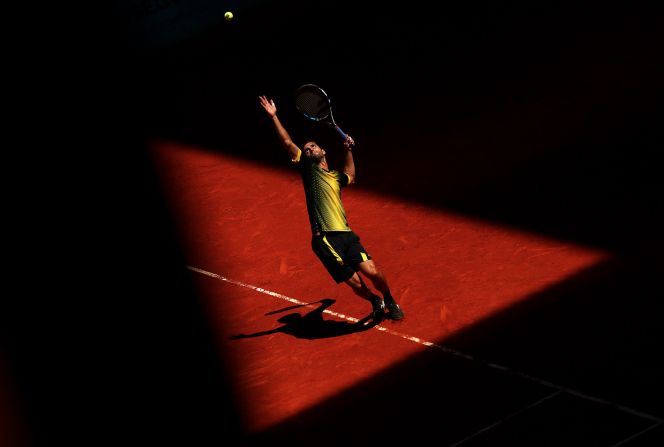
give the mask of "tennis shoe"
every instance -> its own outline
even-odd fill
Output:
[[[401,320],[404,316],[404,314],[400,307],[393,298],[389,298],[384,301],[385,308],[387,312],[387,318],[394,320]]]
[[[385,316],[385,305],[383,301],[379,296],[374,295],[371,299],[372,309],[372,319],[375,321],[381,321]]]

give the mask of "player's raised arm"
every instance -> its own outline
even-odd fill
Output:
[[[277,115],[277,108],[273,99],[269,99],[265,96],[259,96],[260,104],[271,118],[276,130],[282,146],[287,150],[292,160],[295,160],[301,152],[299,148],[292,140],[289,134],[281,123]]]
[[[351,136],[347,135],[343,145],[345,153],[344,156],[344,167],[343,172],[348,176],[349,180],[349,184],[354,183],[355,179],[355,168],[352,150],[355,144],[355,143]]]

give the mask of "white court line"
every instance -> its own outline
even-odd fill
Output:
[[[627,438],[612,446],[610,447],[617,447],[622,446],[636,438],[657,427],[662,424],[661,420],[660,422],[656,423],[649,427]]]
[[[533,403],[526,406],[506,416],[499,420],[460,440],[448,446],[451,447],[456,447],[469,440],[491,429],[496,427],[512,418],[517,416],[522,413],[533,408],[541,403],[559,395],[563,392],[559,390],[538,400]]]
[[[373,326],[373,328],[387,333],[428,347],[437,349],[446,353],[469,360],[506,373],[517,376],[532,382],[564,392],[568,393],[577,397],[601,404],[606,405],[627,413],[662,424],[664,420],[658,417],[621,405],[602,399],[568,388],[553,383],[509,368],[495,363],[484,361],[475,357],[438,344],[392,330],[380,325]],[[303,302],[291,297],[264,289],[263,288],[225,277],[196,267],[188,266],[188,269],[201,274],[212,277],[231,284],[246,288],[300,305],[306,307],[315,308],[316,306]],[[340,313],[326,309],[322,312],[356,323],[359,319]]]

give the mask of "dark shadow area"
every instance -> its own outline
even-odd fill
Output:
[[[664,424],[659,424],[656,428],[650,430],[643,434],[636,437],[628,442],[626,445],[630,447],[648,447],[661,445],[664,441]]]
[[[54,84],[59,99],[44,127],[32,115],[8,170],[13,172],[9,238],[12,269],[0,317],[10,373],[33,445],[122,445],[129,439],[143,444],[224,445],[235,436],[244,436],[220,353],[187,272],[168,204],[159,187],[146,147],[147,137],[171,138],[276,166],[286,163],[256,98],[261,93],[276,98],[282,118],[298,139],[314,130],[288,105],[298,85],[315,82],[331,93],[336,120],[357,140],[358,186],[614,252],[616,259],[529,299],[442,343],[460,350],[662,418],[662,369],[654,362],[662,330],[662,179],[655,159],[662,147],[662,16],[655,6],[567,2],[410,3],[406,9],[361,2],[263,2],[227,23],[213,21],[165,46],[139,50],[115,35],[80,34],[94,49],[79,56],[84,67],[71,75],[72,90]],[[247,442],[331,445],[423,440],[446,446],[550,394],[551,389],[435,351],[426,351],[378,376]],[[604,406],[600,417],[587,401],[562,397],[543,409],[551,422],[566,408],[577,417],[555,436],[529,445],[612,445],[646,427],[642,418]],[[661,445],[661,427],[626,445]],[[328,132],[320,131],[324,144],[336,144]]]
[[[5,202],[5,262],[10,264],[0,312],[0,335],[3,375],[2,399],[8,398],[12,414],[0,413],[18,431],[5,447],[139,445],[223,445],[242,430],[236,410],[234,393],[227,380],[223,355],[216,343],[205,311],[186,265],[169,204],[163,196],[149,156],[141,106],[142,84],[136,71],[142,56],[136,51],[119,43],[99,17],[89,17],[89,22],[67,29],[67,36],[76,35],[76,47],[67,46],[59,33],[40,38],[40,48],[52,50],[53,64],[43,61],[26,49],[26,58],[40,61],[39,73],[46,73],[38,83],[27,78],[11,87],[24,96],[22,126],[12,129],[22,137],[7,153],[5,177],[12,199]]]
[[[627,262],[622,259],[613,259],[581,273],[570,280],[541,292],[461,333],[443,341],[444,345],[489,361],[495,362],[578,391],[660,417],[664,417],[664,389],[659,380],[664,371],[657,358],[658,345],[664,334],[661,323],[664,307],[661,298],[660,271],[652,265],[650,260]]]
[[[122,445],[129,439],[142,444],[220,445],[240,431],[233,392],[226,380],[226,372],[206,314],[191,280],[167,204],[159,192],[142,138],[125,115],[114,120],[108,133],[86,141],[93,155],[77,162],[77,168],[51,165],[53,172],[39,180],[47,183],[59,175],[64,177],[38,191],[41,207],[21,216],[27,226],[12,235],[21,241],[20,253],[15,257],[12,294],[5,292],[2,329],[11,375],[15,380],[13,393],[30,436],[30,446],[74,445]],[[93,159],[94,166],[80,165]]]
[[[235,340],[257,337],[279,333],[287,334],[298,338],[310,340],[335,337],[347,335],[358,332],[362,332],[373,328],[380,321],[373,321],[370,315],[354,323],[339,320],[327,319],[323,319],[323,312],[335,302],[335,300],[327,298],[320,301],[321,305],[309,312],[303,315],[300,313],[290,313],[281,317],[276,321],[282,325],[271,329],[247,334],[243,333],[231,336],[230,339]]]

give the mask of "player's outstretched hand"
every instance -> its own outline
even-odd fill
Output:
[[[271,117],[275,116],[277,112],[277,108],[275,103],[274,100],[270,99],[268,100],[266,96],[259,96],[259,99],[262,106]]]

